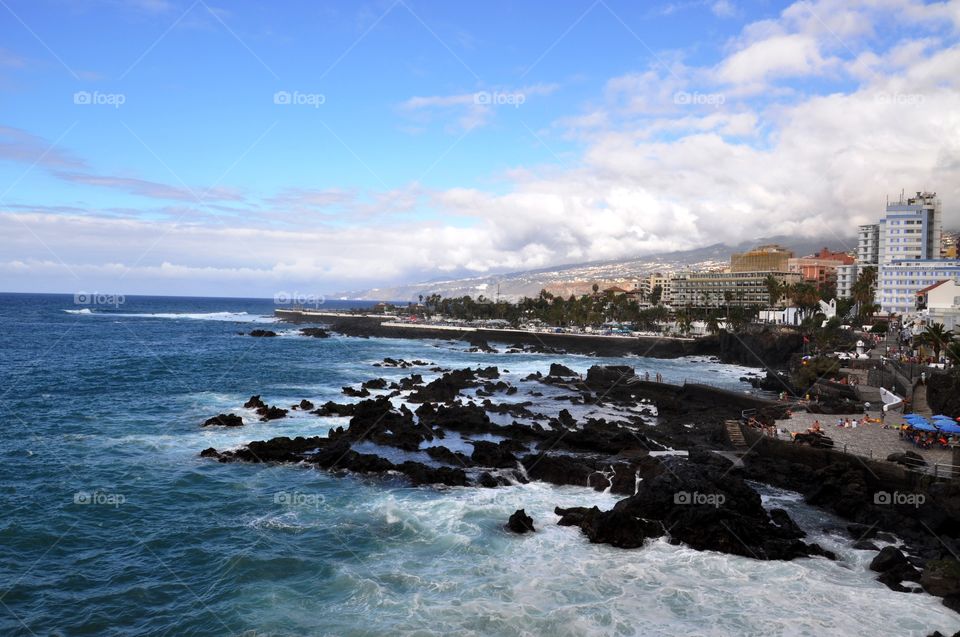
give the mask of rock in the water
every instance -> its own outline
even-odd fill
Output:
[[[266,404],[261,399],[260,395],[253,395],[243,406],[244,408],[253,409],[261,408],[262,407],[266,407]]]
[[[362,383],[362,387],[368,389],[382,390],[387,388],[388,384],[386,380],[382,378],[377,378]]]
[[[249,335],[253,337],[275,337],[279,334],[271,330],[258,329],[250,331]]]
[[[261,416],[260,421],[266,421],[278,419],[286,417],[288,410],[273,406],[266,406],[257,410],[257,413]]]
[[[244,425],[242,417],[234,414],[224,414],[222,413],[205,421],[202,426],[218,426],[235,427]]]
[[[575,377],[579,375],[573,370],[561,364],[555,363],[550,364],[549,376],[558,377]]]
[[[960,562],[953,559],[927,561],[919,582],[927,592],[935,596],[944,597],[956,596],[960,595]]]
[[[517,458],[509,449],[509,442],[507,445],[494,443],[489,441],[473,441],[474,450],[471,456],[472,460],[479,465],[487,467],[502,468],[510,468],[517,466]]]
[[[532,518],[526,514],[524,509],[518,509],[509,517],[506,528],[515,533],[522,534],[529,532],[535,532]]]
[[[684,543],[698,550],[711,550],[765,560],[789,560],[799,557],[819,555],[835,559],[833,554],[814,544],[807,544],[796,538],[799,530],[785,512],[777,512],[772,519],[762,505],[759,494],[739,477],[712,464],[677,463],[671,463],[668,470],[640,482],[637,494],[620,501],[610,511],[588,510],[573,510],[574,520],[569,523],[578,525],[592,542],[605,543],[624,548],[635,548],[643,545],[645,539],[669,535],[671,540]]]
[[[308,336],[316,338],[328,338],[330,335],[328,331],[322,328],[316,327],[308,327],[306,328],[301,328],[300,333],[305,336]]]
[[[871,570],[879,572],[878,580],[892,590],[900,592],[905,592],[909,590],[900,583],[904,581],[911,581],[915,582],[921,580],[921,573],[914,567],[900,550],[892,546],[885,546],[873,560],[870,565]]]

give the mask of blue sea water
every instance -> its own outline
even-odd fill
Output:
[[[624,362],[590,357],[467,353],[463,345],[441,341],[301,337],[292,326],[271,323],[271,300],[173,298],[75,299],[71,296],[0,294],[0,507],[0,635],[609,635],[922,635],[960,630],[959,618],[930,596],[893,593],[875,581],[865,567],[874,554],[850,549],[841,537],[822,530],[837,521],[801,502],[794,494],[767,489],[763,496],[788,509],[816,540],[841,554],[842,559],[765,563],[656,542],[633,552],[589,544],[577,530],[555,525],[554,506],[613,506],[617,497],[583,488],[528,484],[496,489],[412,488],[399,479],[335,476],[304,467],[221,464],[197,456],[204,447],[223,449],[279,435],[317,435],[345,421],[299,414],[268,423],[257,422],[241,405],[252,393],[278,405],[343,398],[339,388],[375,377],[398,378],[410,372],[371,366],[385,357],[425,359],[443,366],[499,365],[512,381],[559,361],[581,372],[595,362]],[[672,381],[688,378],[746,390],[739,378],[749,370],[705,360],[632,359],[628,363]],[[501,526],[516,508],[526,508],[539,529],[533,536],[511,536]],[[243,413],[248,424],[239,429],[200,428],[201,421],[220,412]],[[280,331],[279,338],[259,339],[237,334],[260,326]]]

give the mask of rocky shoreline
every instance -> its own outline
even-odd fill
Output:
[[[802,492],[806,501],[851,522],[846,530],[853,547],[879,551],[873,565],[883,583],[898,591],[924,590],[941,597],[949,608],[960,610],[960,563],[953,557],[960,530],[960,489],[950,481],[926,484],[924,506],[909,510],[876,504],[876,494],[889,487],[852,459],[819,468],[753,453],[734,465],[728,441],[723,423],[739,417],[742,408],[759,408],[759,418],[768,421],[783,415],[783,407],[751,396],[704,387],[644,382],[627,366],[592,367],[583,381],[562,365],[554,364],[546,375],[538,372],[525,378],[525,391],[503,379],[498,367],[432,371],[442,374],[428,383],[419,372],[392,382],[376,377],[355,388],[343,388],[346,395],[365,397],[354,403],[329,402],[315,408],[308,399],[289,407],[316,415],[350,417],[348,426],[332,429],[327,436],[273,438],[233,450],[204,449],[201,456],[222,462],[283,463],[305,464],[328,471],[378,475],[418,485],[489,488],[531,481],[584,486],[625,496],[611,511],[579,507],[558,509],[559,524],[578,527],[589,541],[625,548],[641,548],[648,539],[664,537],[700,550],[712,550],[764,560],[787,560],[809,557],[837,559],[831,552],[803,540],[804,534],[784,510],[764,510],[750,480]],[[552,418],[536,411],[542,395],[536,386],[563,394],[552,399],[603,408],[615,416],[577,420],[565,408]],[[264,418],[287,416],[254,395],[247,404]],[[538,523],[519,510],[507,524],[510,529],[530,532]],[[390,460],[370,448],[428,455],[429,460]],[[203,424],[236,426],[236,414],[220,414]],[[455,437],[473,448],[469,453],[449,448],[443,441]],[[892,533],[903,539],[903,546],[880,546]],[[413,362],[386,360],[382,365],[401,368],[415,367]],[[657,426],[647,424],[656,412]],[[392,397],[404,402],[396,409]]]
[[[503,351],[519,351],[555,354],[565,353],[604,356],[641,356],[659,358],[677,358],[687,356],[715,356],[725,363],[779,368],[786,366],[792,356],[803,348],[802,336],[792,329],[764,327],[736,333],[725,332],[694,339],[681,339],[670,337],[605,337],[597,335],[507,330],[460,331],[448,329],[431,329],[423,326],[414,328],[394,325],[384,319],[365,316],[352,317],[330,317],[292,321],[286,316],[283,320],[297,323],[320,322],[333,332],[352,337],[423,338],[461,341],[482,351],[495,349],[488,342],[496,342]]]

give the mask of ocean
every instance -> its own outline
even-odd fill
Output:
[[[398,478],[335,476],[306,467],[216,463],[198,456],[204,448],[229,449],[270,436],[320,435],[347,420],[293,412],[288,418],[260,424],[241,406],[253,393],[276,405],[344,399],[339,388],[377,377],[396,379],[415,371],[372,367],[385,357],[423,359],[447,368],[497,364],[511,382],[558,361],[581,373],[594,363],[626,363],[670,381],[695,380],[747,391],[739,377],[753,370],[702,359],[607,359],[569,355],[468,353],[464,344],[444,341],[302,337],[294,327],[273,322],[270,300],[0,294],[0,420],[3,436],[0,472],[0,635],[506,635],[923,635],[960,630],[960,617],[929,595],[896,593],[875,581],[867,567],[875,553],[850,549],[841,521],[804,504],[797,494],[759,486],[765,501],[787,509],[814,541],[840,554],[840,561],[763,562],[654,541],[637,551],[590,544],[577,528],[556,526],[555,506],[613,506],[618,497],[584,488],[533,483],[496,489],[411,487]],[[524,507],[538,526],[535,535],[517,536],[502,530],[508,515]],[[201,428],[202,421],[221,412],[244,414],[247,425],[236,429]],[[280,331],[278,338],[254,338],[237,334],[260,327]],[[353,304],[329,301],[330,309]]]

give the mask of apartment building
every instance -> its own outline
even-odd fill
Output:
[[[753,305],[768,306],[770,298],[767,286],[767,276],[772,275],[782,284],[792,285],[802,280],[800,273],[783,271],[776,272],[766,271],[754,271],[752,272],[686,272],[675,275],[672,280],[672,306],[677,307],[716,308],[730,306],[749,306]]]

